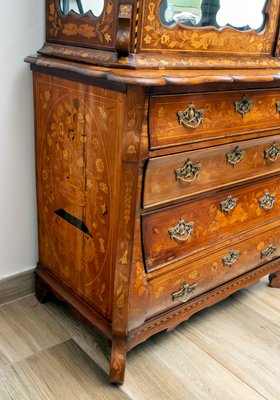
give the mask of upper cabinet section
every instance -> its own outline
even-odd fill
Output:
[[[279,21],[280,0],[46,0],[47,9],[46,24],[46,32],[47,42],[40,53],[98,65],[131,68],[163,69],[212,68],[280,68],[280,56]]]
[[[143,9],[141,29],[141,37],[138,49],[151,52],[156,49],[162,52],[181,51],[193,53],[203,52],[212,53],[226,53],[244,55],[267,55],[272,53],[278,26],[279,0],[169,0],[143,0]]]
[[[47,25],[46,23],[47,30],[46,34],[48,42],[75,45],[82,47],[98,48],[108,50],[115,50],[115,38],[117,18],[117,1],[113,0],[47,0]]]

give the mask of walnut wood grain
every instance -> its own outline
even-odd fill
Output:
[[[274,142],[280,143],[280,135],[241,142],[232,143],[228,145],[218,146],[197,151],[175,154],[174,155],[152,158],[148,162],[145,177],[143,204],[144,208],[182,200],[201,193],[235,184],[241,183],[249,179],[258,178],[273,174],[278,173],[280,169],[280,157],[274,162],[265,159],[265,150],[269,149]],[[175,170],[178,168],[182,168],[187,160],[191,160],[194,165],[201,162],[201,167],[198,175],[196,179],[189,183],[184,182],[176,179]],[[233,153],[237,146],[240,150],[245,152],[244,157],[239,163],[234,166],[228,163],[227,159],[227,155]]]
[[[198,201],[197,200],[165,209],[143,215],[142,220],[142,227],[143,247],[146,269],[150,271],[184,256],[192,257],[194,253],[204,248],[212,246],[214,243],[221,242],[230,237],[239,234],[243,231],[251,229],[279,218],[280,214],[280,181],[278,177],[273,179],[263,181],[253,185],[247,185],[243,188],[224,191],[214,196],[204,197]],[[172,239],[169,230],[177,225],[181,218],[187,223],[191,221],[193,224],[193,231],[187,240],[183,241]],[[272,193],[275,198],[275,203],[271,209],[265,209],[260,206],[259,202],[266,192]],[[229,212],[223,211],[220,203],[230,197],[236,199],[236,206]]]
[[[188,142],[197,142],[205,140],[216,139],[227,136],[228,137],[237,132],[242,132],[246,133],[268,129],[279,128],[280,124],[280,116],[276,108],[276,102],[280,95],[280,90],[254,91],[245,91],[199,94],[192,94],[177,96],[151,97],[150,104],[151,104],[149,125],[150,129],[150,137],[151,149],[174,145],[182,144]],[[196,110],[203,110],[203,114],[201,122],[194,128],[189,122],[180,123],[180,118],[177,114],[189,108],[190,104],[194,105]],[[250,111],[243,115],[236,111],[236,102],[240,102],[245,97],[252,103]],[[190,127],[186,126],[187,123]]]

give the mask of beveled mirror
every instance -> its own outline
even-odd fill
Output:
[[[195,0],[163,0],[160,7],[160,17],[162,24],[170,26],[175,25],[179,23],[186,26],[197,27],[214,27],[221,29],[226,26],[230,26],[241,31],[253,30],[258,31],[262,30],[266,20],[266,16],[264,12],[268,0]]]
[[[104,7],[104,0],[60,0],[60,4],[62,13],[65,15],[67,15],[72,11],[78,14],[85,14],[87,13],[93,16],[98,17],[102,14]]]

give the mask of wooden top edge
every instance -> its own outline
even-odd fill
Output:
[[[230,70],[188,70],[169,70],[165,69],[155,70],[134,70],[115,68],[101,67],[90,65],[54,58],[37,55],[32,55],[25,58],[26,62],[32,65],[43,68],[47,68],[51,70],[62,70],[66,72],[75,73],[82,76],[97,79],[104,79],[109,81],[128,85],[133,84],[144,86],[190,85],[195,85],[209,83],[226,83],[267,82],[280,81],[280,69],[254,69],[250,70],[246,69]]]

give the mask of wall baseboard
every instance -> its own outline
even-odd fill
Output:
[[[17,299],[24,296],[34,293],[34,273],[35,267],[26,271],[22,272],[8,277],[0,280],[0,305]]]

